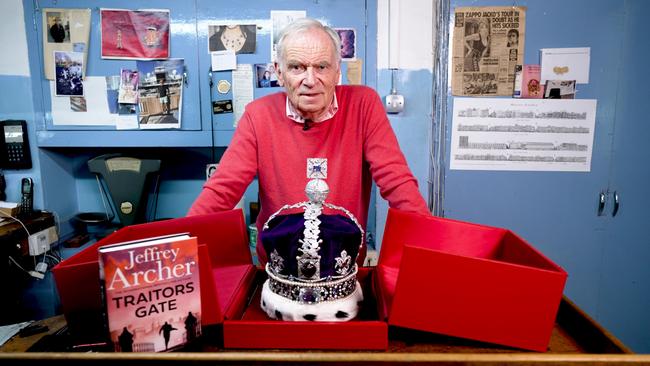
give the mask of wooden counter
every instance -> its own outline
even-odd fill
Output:
[[[148,353],[126,353],[24,352],[45,334],[23,338],[15,337],[0,348],[0,361],[3,365],[24,364],[45,361],[47,365],[60,364],[114,364],[134,365],[178,363],[225,364],[239,365],[332,364],[349,364],[384,365],[414,363],[420,365],[432,364],[447,365],[504,365],[508,364],[527,365],[546,364],[591,365],[650,364],[650,355],[634,355],[619,341],[591,319],[568,299],[564,298],[559,309],[555,328],[546,353],[523,352],[515,349],[427,333],[395,328],[391,328],[389,350],[376,352],[334,351],[235,351],[225,350],[213,345],[205,345],[200,352]],[[50,328],[51,335],[66,324],[63,317],[59,316],[44,321]]]

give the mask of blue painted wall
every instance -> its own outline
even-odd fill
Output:
[[[650,317],[646,309],[650,304],[650,267],[649,236],[644,229],[649,201],[647,197],[648,169],[632,161],[645,162],[648,158],[646,144],[650,132],[645,121],[645,104],[650,94],[641,80],[647,80],[644,63],[650,55],[643,20],[648,8],[648,1],[529,0],[516,2],[517,6],[526,6],[525,64],[539,64],[539,49],[562,47],[591,47],[590,84],[578,84],[576,98],[598,100],[591,172],[519,172],[447,170],[443,211],[447,217],[512,229],[564,268],[569,275],[564,293],[636,352],[650,352]],[[628,210],[615,218],[611,216],[613,190],[617,190],[626,197]],[[488,0],[474,1],[452,0],[451,11],[458,6],[508,6],[501,1]],[[600,191],[608,193],[605,215],[597,216],[597,202]],[[447,146],[450,146],[452,97],[448,99]],[[639,202],[630,206],[630,201]]]

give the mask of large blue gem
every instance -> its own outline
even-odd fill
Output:
[[[299,300],[301,302],[308,303],[312,303],[316,302],[319,296],[314,290],[313,288],[302,288],[300,289]]]

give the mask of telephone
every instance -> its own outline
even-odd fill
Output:
[[[22,178],[21,183],[21,196],[20,211],[19,209],[20,216],[30,216],[33,212],[33,180],[30,178]]]
[[[0,168],[5,169],[31,169],[32,165],[29,141],[27,134],[27,128],[26,121],[22,120],[6,120],[0,122],[2,130],[0,134]]]

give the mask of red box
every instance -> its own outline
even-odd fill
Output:
[[[264,272],[252,265],[246,228],[241,210],[234,210],[210,215],[181,218],[126,227],[114,233],[56,266],[53,270],[65,317],[72,334],[81,341],[88,342],[105,338],[101,299],[97,248],[103,245],[124,241],[187,231],[198,238],[201,282],[202,312],[202,325],[223,324],[223,340],[225,348],[265,349],[269,348],[298,349],[386,349],[388,340],[386,322],[379,318],[373,290],[371,270],[360,268],[359,279],[364,286],[364,305],[359,319],[343,323],[337,322],[286,322],[268,319],[260,307],[258,289],[264,279]]]
[[[226,318],[232,316],[238,304],[244,301],[246,296],[240,289],[249,287],[254,278],[255,272],[248,247],[248,236],[241,209],[208,215],[180,218],[125,227],[60,263],[52,269],[66,320],[71,333],[78,341],[91,342],[105,339],[104,320],[102,313],[103,306],[99,283],[98,248],[103,245],[120,242],[182,232],[187,232],[198,238],[202,305],[202,325],[219,324]]]
[[[566,272],[518,236],[509,230],[389,209],[377,270],[376,290],[380,299],[380,313],[393,325],[536,351],[546,351],[567,276]]]
[[[359,314],[355,319],[345,322],[289,322],[269,319],[260,306],[260,298],[261,286],[266,277],[263,270],[259,271],[256,289],[253,293],[252,299],[238,318],[224,320],[224,347],[236,349],[342,349],[365,350],[383,350],[387,348],[388,342],[388,326],[385,321],[380,319],[377,312],[377,304],[372,289],[372,270],[368,268],[360,268],[357,277],[363,288],[364,301]]]

